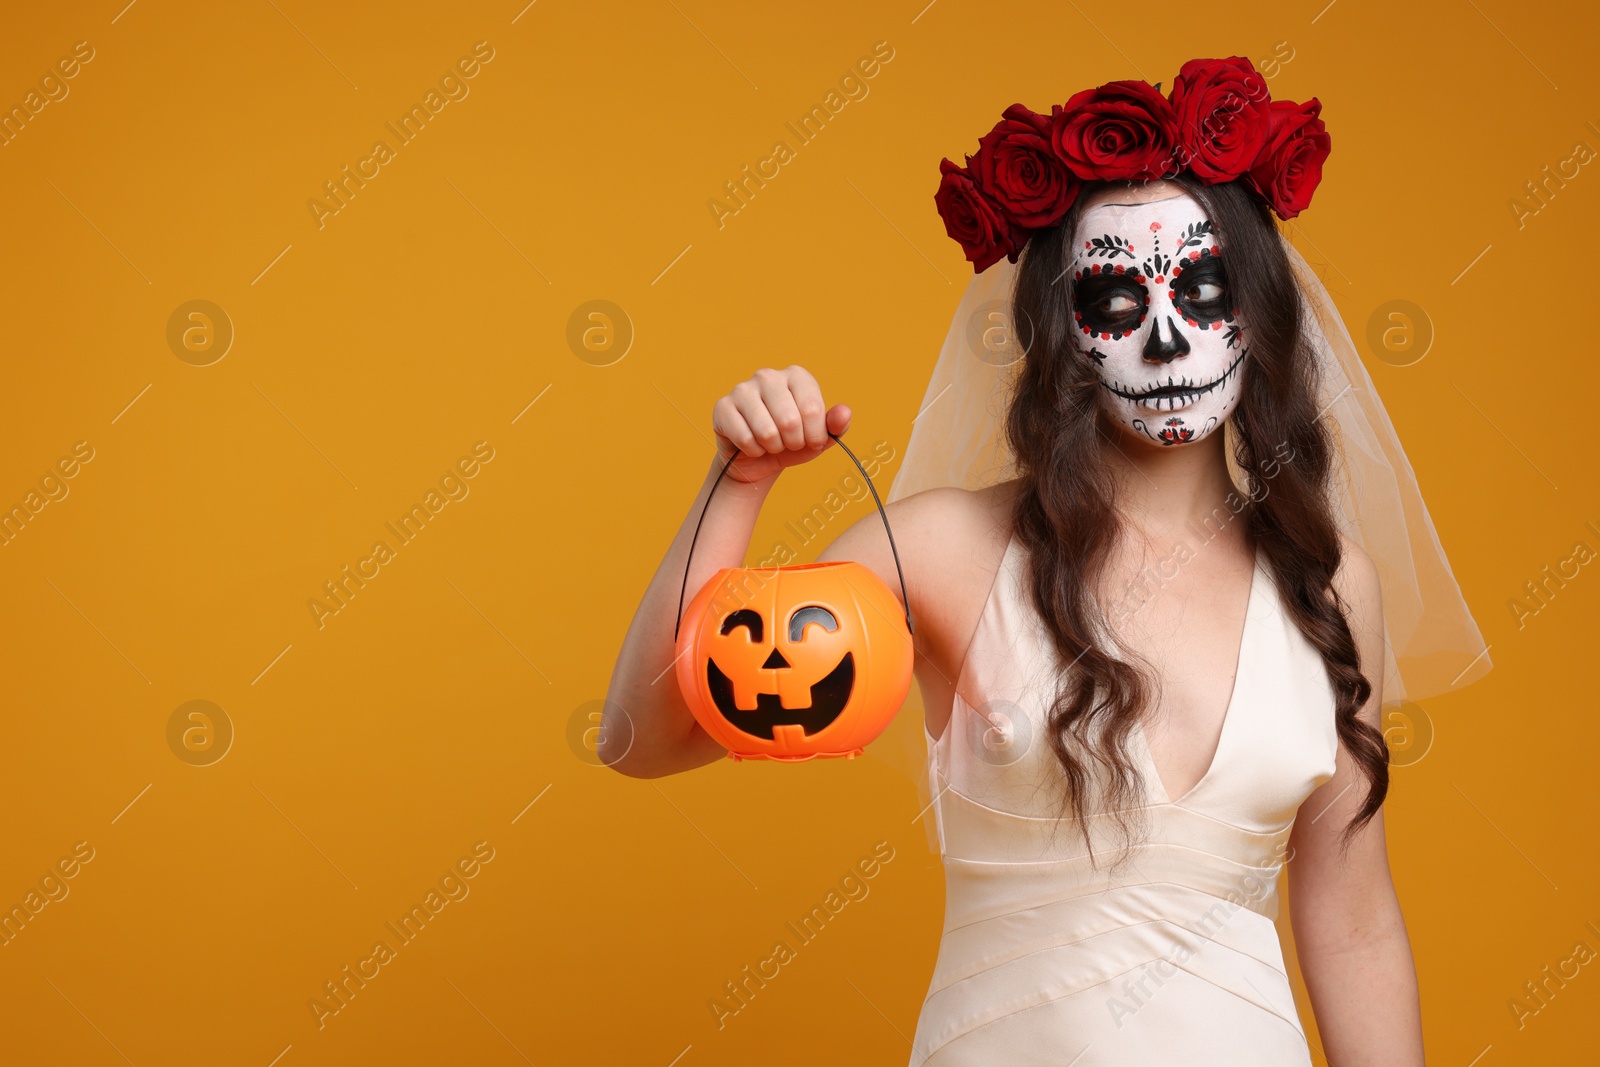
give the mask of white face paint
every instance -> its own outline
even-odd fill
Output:
[[[1082,356],[1092,360],[1103,385],[1102,405],[1116,423],[1158,445],[1176,445],[1198,441],[1220,427],[1239,401],[1248,336],[1223,269],[1224,256],[1202,206],[1186,192],[1169,198],[1139,204],[1117,203],[1117,195],[1086,210],[1078,222],[1073,243],[1075,341]]]

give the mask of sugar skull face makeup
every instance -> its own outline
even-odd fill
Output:
[[[1249,334],[1235,307],[1224,267],[1225,255],[1201,204],[1185,192],[1168,198],[1142,203],[1123,203],[1117,195],[1086,210],[1078,222],[1072,247],[1073,307],[1077,348],[1084,358],[1092,360],[1102,383],[1101,404],[1116,423],[1158,445],[1173,446],[1201,440],[1220,426],[1238,402]]]

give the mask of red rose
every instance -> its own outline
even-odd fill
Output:
[[[979,188],[1006,211],[1014,225],[1034,229],[1050,226],[1059,221],[1075,201],[1081,182],[1051,149],[1051,120],[1015,103],[1003,113],[1003,120],[981,139],[978,154],[969,160],[969,168]]]
[[[1268,134],[1270,96],[1264,79],[1247,59],[1235,56],[1228,59],[1196,59],[1184,64],[1174,84],[1170,100],[1178,127],[1179,163],[1207,183],[1233,180],[1251,168]]]
[[[1056,152],[1080,179],[1116,180],[1121,179],[1156,180],[1173,168],[1176,124],[1170,103],[1156,90],[1144,81],[1115,81],[1074,95],[1065,106],[1056,105],[1052,117],[1052,142]]]
[[[1291,219],[1308,206],[1314,191],[1321,179],[1322,166],[1331,149],[1330,138],[1320,117],[1320,101],[1313,98],[1302,105],[1281,101],[1272,103],[1268,114],[1269,126],[1264,145],[1249,171],[1249,181],[1269,202],[1281,219]]]
[[[973,261],[975,273],[983,271],[1003,257],[1015,262],[1027,235],[1012,226],[1003,209],[980,189],[967,168],[959,167],[948,159],[942,159],[940,166],[942,179],[935,197],[936,205],[950,237],[960,243],[968,260]]]

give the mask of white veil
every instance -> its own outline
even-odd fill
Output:
[[[1491,669],[1486,644],[1462,596],[1401,443],[1329,292],[1288,239],[1279,233],[1308,311],[1304,325],[1319,363],[1318,409],[1329,419],[1336,446],[1334,504],[1340,530],[1369,553],[1380,575],[1387,645],[1382,692],[1383,705],[1435,696],[1478,680]],[[1012,386],[1024,354],[1011,330],[1011,297],[1018,267],[1004,258],[971,279],[954,316],[920,406],[906,452],[887,498],[889,502],[938,485],[978,489],[1015,476],[1002,428]],[[929,742],[920,716],[906,712],[896,718],[916,723],[886,732],[877,755],[917,781],[921,806],[933,801],[926,761]],[[1232,422],[1225,424],[1230,469],[1242,491],[1243,481],[1233,461]],[[921,817],[936,851],[932,811],[923,806]]]

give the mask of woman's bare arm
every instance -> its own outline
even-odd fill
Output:
[[[1389,869],[1382,809],[1352,838],[1347,856],[1341,854],[1339,835],[1365,799],[1366,781],[1341,745],[1335,775],[1302,803],[1291,837],[1289,903],[1296,950],[1329,1062],[1344,1067],[1421,1067],[1424,1063],[1418,984],[1407,932]],[[1359,716],[1379,727],[1384,654],[1381,596],[1376,569],[1364,552],[1346,540],[1345,561],[1334,584],[1351,608],[1351,624],[1362,668],[1374,690]]]
[[[677,773],[724,758],[727,752],[701,729],[684,702],[673,671],[678,602],[691,540],[702,509],[728,457],[737,449],[742,454],[716,488],[695,543],[685,603],[721,568],[742,566],[762,504],[783,468],[813,459],[833,443],[828,433],[844,434],[851,414],[844,404],[826,408],[815,379],[801,367],[793,366],[780,371],[763,368],[714,404],[712,419],[720,450],[644,595],[628,630],[614,668],[605,700],[597,754],[602,762],[627,775],[645,778]]]

